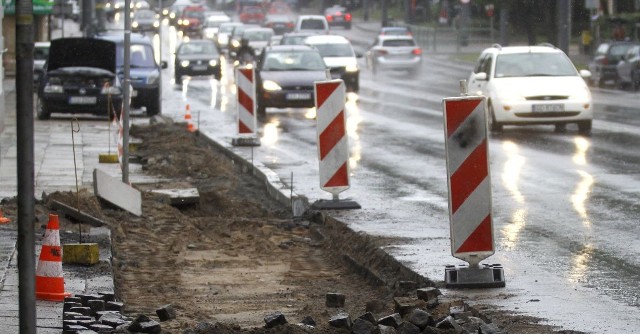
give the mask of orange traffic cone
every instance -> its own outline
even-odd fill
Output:
[[[195,128],[192,121],[192,117],[190,111],[190,106],[188,103],[186,106],[186,113],[184,117],[186,122],[187,122],[187,130],[190,132],[194,132],[195,130]]]
[[[37,267],[36,274],[36,299],[55,301],[62,301],[66,298],[72,294],[64,291],[64,281],[62,267],[62,249],[60,244],[59,227],[59,223],[58,216],[54,214],[50,214]]]
[[[0,207],[0,224],[7,224],[11,222],[10,218],[4,217],[2,209]]]

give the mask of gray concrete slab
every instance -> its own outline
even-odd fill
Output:
[[[94,194],[114,205],[138,216],[142,215],[141,192],[115,178],[100,169],[94,169]]]

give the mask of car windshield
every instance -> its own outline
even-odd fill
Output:
[[[261,69],[264,71],[320,71],[325,69],[326,67],[322,58],[318,52],[312,51],[291,51],[289,52],[271,52],[266,55]]]
[[[577,73],[571,61],[561,53],[531,53],[527,53],[507,54],[499,55],[496,60],[495,73],[495,78],[516,77],[549,76],[576,76]]]
[[[243,34],[243,38],[247,39],[249,41],[268,41],[270,40],[272,36],[271,32],[267,31],[248,31]]]
[[[143,11],[137,11],[135,15],[136,18],[151,19],[155,18],[155,12],[151,11],[147,11],[141,10]]]
[[[155,67],[156,65],[155,60],[153,56],[153,49],[151,45],[135,44],[130,45],[130,65],[132,68],[136,68]],[[116,57],[116,64],[119,68],[124,66],[124,53],[123,49],[119,47]]]
[[[305,41],[305,39],[309,36],[305,35],[303,36],[295,35],[294,36],[288,35],[290,36],[285,35],[282,40],[280,44],[285,45],[303,45]]]
[[[326,28],[323,21],[318,19],[306,19],[301,22],[300,27],[302,29],[318,30],[322,30]]]
[[[49,53],[49,47],[35,47],[34,50],[34,60],[47,60]]]
[[[233,25],[221,25],[220,28],[219,32],[224,33],[231,33],[234,29],[237,26]]]
[[[204,19],[204,12],[202,11],[195,11],[191,10],[189,11],[185,11],[184,14],[185,17],[189,18]]]
[[[186,43],[179,48],[178,54],[183,55],[206,54],[216,54],[217,52],[216,47],[214,43]]]
[[[352,49],[349,44],[343,43],[338,43],[336,44],[314,44],[313,47],[317,48],[322,57],[351,57],[355,55]]]
[[[385,40],[382,42],[382,46],[389,47],[400,47],[415,46],[415,44],[413,40],[409,39],[388,39],[390,40]]]

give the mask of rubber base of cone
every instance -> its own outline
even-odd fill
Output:
[[[115,154],[99,154],[99,163],[119,163],[117,154],[113,153]]]
[[[53,301],[57,301],[62,302],[67,297],[69,297],[73,294],[69,292],[57,293],[52,293],[36,292],[36,299],[41,300]]]

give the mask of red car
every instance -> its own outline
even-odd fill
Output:
[[[182,11],[180,19],[178,21],[180,31],[181,30],[187,35],[193,35],[202,36],[202,29],[205,18],[205,8],[202,6],[186,6]]]
[[[352,21],[352,16],[345,7],[340,6],[336,5],[326,9],[324,13],[327,21],[330,27],[335,26],[342,26],[346,29],[350,29]]]
[[[241,12],[239,17],[241,22],[245,24],[249,24],[251,23],[258,24],[262,24],[265,19],[265,15],[261,7],[257,6],[244,6]]]

